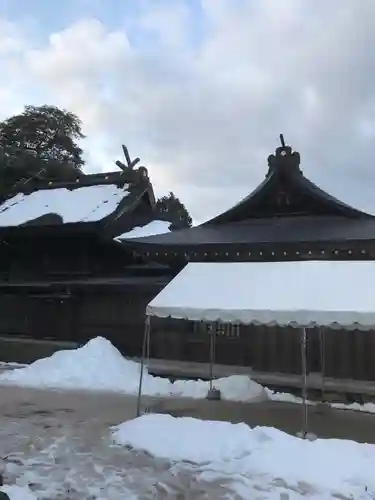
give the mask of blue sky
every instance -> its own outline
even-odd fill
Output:
[[[7,0],[1,5],[1,12],[4,16],[13,21],[18,21],[23,20],[27,22],[33,21],[37,21],[41,31],[46,35],[51,31],[58,31],[70,24],[83,17],[95,17],[105,23],[109,26],[116,29],[122,26],[124,18],[134,16],[139,9],[135,8],[136,2],[132,1],[128,2],[123,2],[115,0],[102,1],[92,0],[84,0],[60,2],[41,0]]]
[[[42,0],[4,0],[0,5],[0,14],[11,21],[18,22],[28,25],[35,35],[43,39],[47,38],[51,32],[57,32],[78,20],[92,17],[100,21],[112,30],[119,30],[126,29],[131,43],[139,47],[151,48],[157,41],[156,37],[144,30],[140,32],[137,22],[141,15],[162,9],[168,9],[171,4],[171,0],[70,0],[61,2]],[[199,0],[172,0],[177,4],[186,9],[189,21],[189,29],[187,35],[187,41],[194,47],[204,36],[205,25],[204,13]]]
[[[275,150],[280,132],[301,153],[303,171],[314,181],[345,201],[374,212],[375,171],[372,166],[375,149],[375,89],[373,82],[375,71],[375,2],[371,0],[303,0],[121,0],[83,0],[60,2],[41,0],[0,0],[0,119],[21,110],[24,105],[51,103],[71,110],[81,118],[87,138],[82,145],[87,158],[86,171],[113,169],[114,161],[120,157],[122,142],[147,165],[158,195],[173,190],[186,203],[196,220],[203,220],[227,208],[249,193],[265,177],[267,156]]]

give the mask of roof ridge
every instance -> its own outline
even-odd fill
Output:
[[[240,201],[224,212],[207,221],[203,225],[225,224],[250,218],[267,217],[284,217],[292,214],[295,216],[300,213],[326,215],[339,215],[344,217],[367,218],[372,216],[347,204],[331,195],[305,177],[300,167],[300,154],[285,144],[284,137],[280,135],[281,146],[276,149],[275,154],[268,156],[268,171],[265,178],[259,185]]]

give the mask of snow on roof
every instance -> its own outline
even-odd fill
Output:
[[[171,222],[155,220],[142,227],[135,227],[130,231],[126,233],[121,234],[120,236],[116,237],[116,239],[126,239],[137,238],[168,233]]]
[[[147,315],[203,321],[217,321],[248,324],[258,324],[301,327],[328,326],[334,328],[356,328],[365,330],[375,328],[375,262],[363,261],[359,262],[307,261],[301,262],[189,263],[147,306]]]
[[[101,220],[116,210],[117,207],[124,197],[128,195],[127,186],[120,188],[113,184],[86,186],[73,189],[62,188],[46,189],[35,191],[29,194],[19,193],[6,201],[0,206],[0,226],[4,227],[17,226],[38,218],[44,215],[51,214],[56,214],[60,216],[64,223],[85,222],[92,222]]]

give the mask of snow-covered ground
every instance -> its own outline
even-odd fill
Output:
[[[6,486],[0,487],[0,491],[4,492],[5,493],[9,496],[10,500],[38,500],[37,498],[30,490],[27,486],[21,487],[16,485]]]
[[[16,365],[0,374],[0,388],[3,392],[2,403],[5,413],[1,415],[0,438],[0,456],[9,456],[6,473],[10,486],[4,487],[12,500],[78,499],[83,500],[137,500],[141,498],[173,498],[180,492],[183,499],[189,490],[191,500],[202,500],[208,497],[218,499],[281,499],[280,494],[289,494],[289,500],[306,499],[315,500],[333,498],[367,500],[375,498],[375,476],[372,472],[375,461],[375,446],[340,440],[302,440],[272,428],[259,427],[252,429],[244,424],[204,421],[187,417],[176,418],[169,415],[147,414],[134,420],[134,398],[131,404],[117,394],[137,395],[141,365],[123,357],[108,340],[98,337],[79,349],[58,352],[27,366]],[[266,399],[297,403],[301,400],[289,394],[275,393],[244,376],[234,376],[215,381],[215,386],[221,389],[224,399],[235,401],[250,401]],[[206,381],[177,381],[172,383],[166,379],[152,376],[146,371],[143,382],[144,394],[149,396],[205,398],[209,385]],[[13,398],[15,386],[24,387],[29,396],[7,406],[4,391]],[[57,409],[52,413],[41,409],[36,397],[48,400],[55,398]],[[90,399],[92,405],[85,415],[78,415],[71,400],[84,406]],[[124,415],[125,404],[130,404],[128,413]],[[122,411],[113,415],[115,405]],[[45,391],[32,391],[42,387]],[[99,412],[109,412],[106,417]],[[47,389],[60,390],[51,393]],[[86,391],[75,396],[78,391]]]
[[[6,479],[12,486],[6,486],[12,500],[134,500],[157,499],[174,500],[178,498],[196,500],[280,500],[280,493],[289,494],[289,500],[369,500],[373,499],[375,477],[372,472],[375,455],[375,445],[365,445],[347,441],[329,440],[304,441],[270,428],[250,428],[244,424],[202,421],[190,418],[176,418],[166,415],[148,414],[116,426],[106,423],[106,418],[100,418],[100,423],[82,419],[83,415],[72,412],[63,417],[56,411],[54,416],[32,415],[29,420],[23,416],[2,418],[0,449],[9,456]],[[109,402],[98,395],[98,406]]]
[[[375,413],[375,403],[369,402],[361,404],[355,402],[351,403],[336,403],[332,402],[328,405],[333,408],[364,412],[367,413]],[[285,393],[273,391],[267,388],[265,388],[269,399],[275,401],[290,403],[302,404],[302,398],[289,393]],[[307,400],[307,404],[310,406],[314,406],[320,403],[316,401]]]
[[[134,398],[129,398],[111,393],[42,391],[9,387],[0,387],[0,456],[5,458],[5,483],[12,486],[11,500],[106,500],[140,500],[164,498],[168,500],[177,500],[173,492],[204,491],[211,494],[210,498],[224,500],[227,490],[215,482],[195,480],[195,472],[183,469],[176,471],[166,461],[149,457],[144,454],[113,445],[110,427],[135,416]],[[155,494],[155,488],[163,484],[172,494],[159,497]],[[198,494],[188,498],[203,500],[203,496]]]
[[[34,388],[69,390],[108,391],[132,395],[137,394],[139,381],[140,369],[139,363],[124,358],[116,348],[105,338],[98,337],[91,340],[81,348],[57,352],[50,357],[39,360],[28,366],[12,363],[0,363],[0,385],[8,384]],[[303,403],[301,398],[288,393],[281,393],[270,390],[251,380],[248,376],[237,375],[215,380],[214,385],[221,390],[223,399],[230,401],[251,401],[270,400],[291,403]],[[143,381],[142,394],[150,396],[168,396],[200,399],[206,397],[209,386],[208,381],[178,380],[172,383],[168,379],[149,375],[146,368]],[[334,408],[375,413],[375,403],[368,403],[362,405],[355,403],[349,404],[331,403]],[[308,405],[317,405],[316,401],[308,401]]]
[[[125,358],[106,338],[96,337],[80,348],[73,350],[58,351],[50,357],[38,360],[26,367],[0,373],[0,384],[17,385],[25,387],[67,390],[83,390],[110,391],[132,395],[136,395],[138,391],[140,372],[140,364]],[[146,370],[144,375],[142,393],[148,396],[177,396],[198,399],[206,397],[209,386],[209,381],[178,380],[172,383],[168,379],[149,375]],[[223,399],[233,401],[254,401],[267,399],[267,392],[262,386],[253,381],[249,377],[237,375],[215,380],[215,387],[221,390]]]
[[[23,364],[15,362],[6,362],[0,361],[0,369],[3,368],[9,369],[14,368],[19,368],[27,366],[26,364]]]
[[[375,460],[375,445],[355,443],[351,441],[318,439],[314,441],[300,439],[273,428],[257,427],[253,429],[244,424],[232,424],[227,422],[204,421],[186,417],[176,418],[169,415],[147,414],[112,428],[114,442],[138,451],[145,452],[156,458],[168,460],[177,467],[194,468],[197,476],[212,480],[226,478],[234,492],[242,499],[280,499],[280,493],[289,494],[289,499],[325,499],[329,498],[356,499],[370,499],[375,497],[375,476],[373,472]]]

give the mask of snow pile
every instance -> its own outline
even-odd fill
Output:
[[[269,399],[267,391],[259,384],[254,381],[249,377],[244,375],[234,375],[222,378],[213,380],[213,386],[221,391],[222,399],[239,402],[246,401],[263,401]],[[192,380],[176,380],[171,386],[171,394],[177,396],[198,399],[206,398],[209,388],[209,382],[200,380],[196,381]]]
[[[362,412],[367,413],[375,413],[375,403],[368,402],[361,404],[356,402],[350,403],[335,403],[332,402],[328,403],[331,408],[345,410]],[[265,387],[268,399],[273,401],[298,404],[303,404],[303,399],[290,393],[278,392],[269,389]],[[306,400],[306,404],[310,406],[315,406],[321,403],[318,401]]]
[[[139,376],[139,364],[124,359],[118,350],[106,339],[97,337],[78,349],[56,351],[52,356],[38,360],[26,367],[0,374],[0,383],[11,383],[28,387],[66,389],[101,390],[122,390],[130,383],[130,391],[134,390],[133,383]]]
[[[137,395],[140,372],[140,364],[125,358],[121,354],[107,339],[100,337],[91,340],[84,346],[75,350],[58,351],[50,357],[39,360],[30,365],[23,365],[15,363],[0,363],[0,384],[9,384],[42,389],[109,391],[132,395]],[[269,400],[290,403],[302,403],[302,398],[288,393],[279,393],[263,387],[247,376],[241,375],[235,375],[215,380],[213,385],[222,391],[222,399],[236,402]],[[168,379],[149,375],[145,369],[143,382],[142,393],[149,396],[168,396],[201,399],[206,397],[209,387],[209,381],[176,380],[173,384]],[[375,413],[375,403],[358,404],[330,403],[333,408]],[[308,405],[317,405],[316,401],[307,401]]]
[[[294,395],[294,394],[283,392],[278,392],[270,389],[266,387],[265,390],[269,400],[287,403],[303,404],[303,400],[302,397]],[[315,405],[319,403],[316,401],[307,400],[306,403],[308,405]]]
[[[23,364],[16,362],[6,362],[0,361],[0,368],[11,369],[9,368],[14,368],[25,367],[26,365],[27,364]]]
[[[139,450],[145,451],[153,456],[174,461],[186,461],[198,464],[203,464],[215,461],[225,461],[241,457],[248,452],[249,427],[244,424],[232,424],[228,422],[222,422],[204,421],[189,417],[177,418],[170,415],[158,414],[146,414],[138,418],[128,421],[113,428],[113,438],[116,443]]]
[[[355,443],[351,441],[318,439],[314,441],[302,440],[272,428],[258,427],[252,429],[244,424],[233,424],[226,422],[204,421],[192,418],[175,418],[169,415],[147,414],[112,428],[114,443],[149,453],[155,457],[166,459],[172,462],[186,462],[199,465],[203,476],[232,477],[233,486],[242,497],[254,490],[273,491],[290,491],[290,498],[304,498],[306,493],[311,498],[328,498],[327,495],[336,495],[342,498],[373,498],[375,491],[375,476],[372,471],[375,460],[375,445]],[[261,498],[281,498],[265,495]]]
[[[83,347],[73,350],[58,351],[50,357],[38,360],[26,367],[5,372],[0,374],[0,384],[8,384],[47,389],[110,391],[133,395],[138,393],[140,373],[140,364],[125,358],[106,338],[98,337],[91,340]],[[151,376],[146,370],[144,374],[142,393],[149,396],[166,396],[185,397],[198,399],[206,397],[209,386],[209,381],[187,381],[181,380],[171,383],[168,379]],[[233,376],[215,380],[215,387],[221,390],[223,399],[234,401],[250,401],[267,399],[267,394],[263,387],[246,376]]]
[[[368,413],[375,413],[375,403],[368,402],[363,404],[359,404],[359,403],[354,402],[349,404],[341,403],[331,403],[330,406],[337,409],[342,409],[354,411],[358,411]]]
[[[10,500],[37,500],[37,497],[30,491],[28,487],[22,487],[14,485],[6,485],[1,487],[0,488],[0,492],[4,492],[5,493],[9,496]]]

